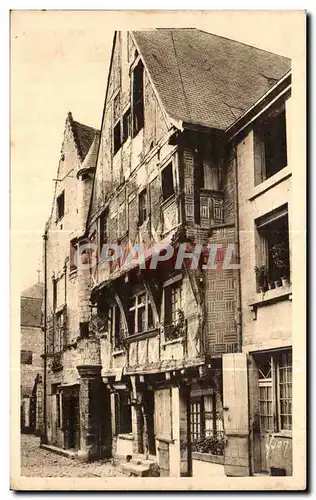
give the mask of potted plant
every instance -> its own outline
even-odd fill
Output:
[[[263,292],[267,290],[267,286],[268,276],[267,269],[265,265],[260,265],[262,266],[255,266],[254,270],[255,272],[260,291],[261,292]]]
[[[280,271],[280,277],[282,282],[282,286],[289,286],[289,265],[288,267],[289,260],[288,249],[283,242],[271,246],[273,247],[270,250],[273,261],[275,265]]]
[[[274,288],[275,284],[276,283],[270,280],[268,280],[268,289],[271,290]]]

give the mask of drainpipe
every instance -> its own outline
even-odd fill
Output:
[[[239,214],[238,191],[238,180],[237,157],[237,153],[235,145],[233,148],[234,160],[234,175],[235,179],[234,188],[235,220],[234,242],[235,246],[236,263],[239,267],[236,274],[237,283],[236,290],[236,320],[237,334],[239,347],[239,351],[242,352],[242,319],[241,296],[241,287],[240,264],[240,251],[239,228]]]
[[[41,440],[41,444],[47,444],[48,440],[47,431],[47,238],[48,240],[47,232],[46,228],[43,236],[44,244],[44,323],[43,327],[44,337],[44,342],[43,375],[43,427],[44,425],[43,434]]]

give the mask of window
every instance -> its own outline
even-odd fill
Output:
[[[56,200],[57,205],[56,209],[57,209],[56,217],[57,221],[60,219],[64,216],[65,204],[65,192],[63,191],[57,198],[57,202]]]
[[[220,188],[220,180],[219,169],[218,167],[213,165],[210,161],[204,160],[202,165],[201,178],[201,188],[204,189],[218,191]]]
[[[55,320],[55,325],[54,346],[54,352],[58,352],[62,351],[67,342],[66,335],[66,314],[65,310],[59,311],[61,312],[56,313]]]
[[[178,282],[173,284],[169,285],[164,288],[164,322],[165,340],[168,341],[182,336],[183,332],[184,323],[184,319],[182,307],[182,290],[181,283]]]
[[[121,317],[119,308],[116,304],[115,306],[110,307],[109,314],[109,329],[111,337],[113,347],[117,350],[122,348],[123,344],[122,344],[121,323]]]
[[[279,395],[279,428],[282,430],[292,430],[292,357],[290,352],[286,352],[281,355],[278,367],[279,371],[278,375]]]
[[[80,338],[88,338],[89,336],[89,322],[87,321],[83,322],[80,322],[79,324],[80,334]]]
[[[260,275],[257,275],[257,287],[266,288],[267,284],[271,284],[277,282],[281,279],[288,279],[290,276],[289,239],[288,216],[287,205],[273,211],[257,220],[256,224],[260,240],[258,260],[262,271]]]
[[[144,126],[144,113],[143,90],[143,65],[141,61],[139,61],[133,72],[133,137],[135,137]]]
[[[292,354],[290,350],[286,350],[275,354],[262,354],[257,356],[257,361],[259,384],[259,409],[260,427],[261,431],[270,431],[274,432],[283,431],[291,431],[292,427]]]
[[[147,217],[147,191],[145,188],[139,195],[139,223],[140,225],[144,223]]]
[[[32,364],[32,351],[22,350],[21,351],[21,364],[25,364],[30,365]]]
[[[129,392],[127,391],[118,391],[115,395],[115,404],[116,426],[116,434],[127,434],[132,432],[132,427],[131,410]]]
[[[99,219],[99,255],[101,258],[102,254],[103,245],[107,243],[107,218],[108,214],[107,211],[106,211],[101,214],[101,215]]]
[[[171,163],[163,169],[161,173],[162,179],[162,186],[163,200],[167,200],[169,198],[174,195],[174,184],[173,180],[172,163]]]
[[[140,333],[152,329],[154,325],[152,309],[147,293],[141,293],[133,298],[131,301],[128,312],[128,326],[129,334]]]
[[[272,114],[259,124],[255,132],[255,183],[257,184],[269,178],[285,167],[287,166],[287,149],[286,126],[286,120],[284,107],[278,109]]]
[[[219,395],[211,390],[204,390],[207,394],[196,396],[192,396],[190,400],[190,430],[192,446],[194,451],[199,451],[206,452],[218,455],[223,455],[224,451],[224,436],[223,417],[222,406]],[[196,392],[201,392],[201,390]]]
[[[77,268],[77,240],[75,239],[70,241],[70,271],[75,271]]]
[[[177,314],[178,310],[182,308],[182,293],[181,284],[177,283],[165,287],[165,323],[169,324],[170,323],[175,323],[177,319]]]
[[[131,111],[129,107],[128,110],[124,113],[123,118],[123,135],[122,142],[125,143],[127,139],[131,136]]]
[[[114,143],[113,144],[114,151],[114,155],[117,153],[121,146],[121,136],[120,121],[114,126],[113,139]]]

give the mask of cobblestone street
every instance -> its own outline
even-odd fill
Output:
[[[110,461],[101,461],[89,463],[84,463],[76,459],[68,458],[40,448],[40,438],[30,435],[21,434],[21,476],[38,477],[110,477],[125,476],[118,467],[113,466]]]

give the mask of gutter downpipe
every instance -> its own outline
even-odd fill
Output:
[[[242,352],[242,319],[241,296],[241,287],[240,264],[240,250],[239,227],[239,211],[238,188],[238,179],[237,156],[237,150],[235,145],[233,146],[234,164],[234,173],[235,181],[234,192],[235,214],[235,232],[234,236],[235,244],[235,248],[236,262],[239,267],[237,270],[236,304],[237,306],[236,321],[239,351]]]
[[[41,440],[41,444],[48,444],[47,427],[47,238],[48,240],[47,232],[47,228],[45,228],[45,232],[43,236],[44,244],[44,323],[43,327],[44,337],[44,345],[43,368],[43,425],[43,434]]]

